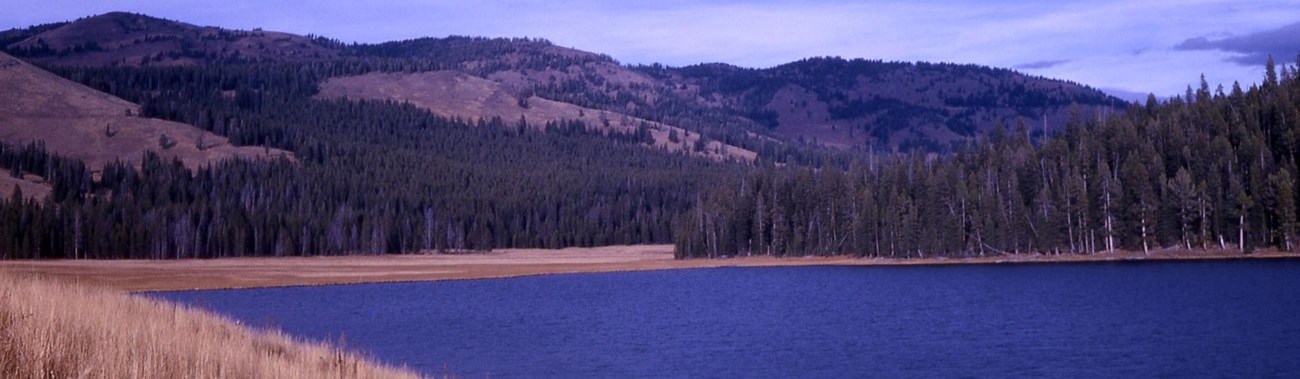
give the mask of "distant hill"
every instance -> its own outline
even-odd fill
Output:
[[[617,112],[705,133],[713,138],[733,143],[760,134],[788,141],[802,140],[842,148],[872,145],[908,149],[945,150],[993,127],[998,121],[1010,129],[1018,119],[1024,119],[1034,134],[1059,130],[1073,104],[1084,114],[1120,112],[1129,102],[1077,83],[1025,75],[1011,70],[971,65],[887,62],[856,59],[812,58],[767,69],[749,69],[723,64],[704,64],[679,68],[658,66],[623,66],[608,56],[555,46],[541,39],[430,38],[355,46],[350,54],[432,62],[438,69],[452,69],[495,81],[514,90],[585,107]]]
[[[25,29],[16,29],[0,33],[0,42],[10,54],[41,64],[106,66],[111,65],[181,65],[218,62],[300,60],[330,58],[337,55],[340,47],[339,43],[320,38],[311,38],[285,33],[256,30],[242,31],[199,26],[141,15],[121,12],[112,12],[71,22],[43,25]]]
[[[465,37],[423,38],[375,44],[344,44],[325,38],[257,30],[242,31],[192,25],[135,14],[116,12],[73,21],[0,32],[0,48],[34,63],[57,66],[114,65],[153,66],[263,62],[314,62],[336,68],[336,76],[358,76],[378,72],[406,74],[451,71],[495,82],[501,92],[516,98],[552,100],[557,107],[606,111],[616,117],[685,129],[736,149],[757,150],[769,141],[806,142],[841,148],[872,147],[889,149],[945,151],[1001,123],[1009,128],[1021,118],[1034,134],[1059,130],[1072,104],[1085,114],[1120,112],[1128,102],[1076,83],[1025,75],[1011,70],[971,65],[887,62],[857,59],[811,58],[767,69],[750,69],[721,64],[704,64],[686,67],[626,66],[606,55],[557,46],[545,40]],[[414,99],[425,95],[397,92],[399,87],[358,88],[381,81],[350,80],[348,87],[354,97],[386,99]],[[512,116],[490,108],[475,109],[476,114],[448,113],[436,106],[429,108],[444,115],[487,117]],[[474,93],[440,92],[436,97],[456,103],[472,102]],[[561,121],[535,113],[529,122]],[[657,135],[655,143],[662,145],[667,136]]]
[[[138,105],[59,77],[6,54],[0,53],[0,141],[13,144],[41,141],[49,151],[83,161],[95,171],[110,161],[137,162],[145,151],[153,151],[165,158],[177,158],[192,168],[229,158],[249,158],[292,154],[284,151],[253,146],[231,146],[225,138],[182,123],[136,116],[141,109]]]
[[[1091,88],[1068,82],[1024,75],[1015,71],[972,65],[886,62],[857,59],[812,58],[767,69],[757,70],[717,64],[674,68],[641,67],[641,70],[670,83],[679,83],[677,92],[703,99],[712,99],[717,106],[725,107],[771,128],[783,137],[812,139],[825,144],[844,147],[868,144],[941,149],[991,128],[999,121],[1009,129],[1017,119],[1023,119],[1037,133],[1044,127],[1054,130],[1064,122],[1071,105],[1078,105],[1083,112],[1112,112],[1123,109],[1128,103]]]

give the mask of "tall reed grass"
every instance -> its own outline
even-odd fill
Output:
[[[276,331],[253,330],[223,317],[157,300],[98,289],[66,284],[0,271],[0,378],[26,378],[416,378],[416,374],[368,361],[356,354],[328,344],[299,341]]]

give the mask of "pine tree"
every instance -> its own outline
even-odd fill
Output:
[[[1294,179],[1287,168],[1281,168],[1277,173],[1270,176],[1269,181],[1274,200],[1271,209],[1275,214],[1276,222],[1275,235],[1280,247],[1285,251],[1292,251],[1295,246],[1293,239],[1296,233],[1297,213],[1297,208],[1295,196],[1295,184]]]
[[[1172,207],[1176,212],[1179,228],[1181,245],[1187,249],[1192,249],[1192,225],[1196,218],[1198,207],[1198,201],[1201,197],[1190,173],[1184,168],[1180,168],[1175,175],[1166,182],[1166,187]]]
[[[1267,58],[1265,66],[1265,79],[1263,85],[1265,89],[1269,89],[1278,85],[1278,79],[1273,58],[1270,53]]]

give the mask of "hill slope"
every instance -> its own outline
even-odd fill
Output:
[[[153,151],[165,158],[177,158],[192,168],[231,158],[251,158],[291,154],[284,151],[252,146],[231,146],[225,138],[182,123],[134,116],[140,112],[138,105],[59,77],[8,55],[0,53],[0,140],[10,143],[42,141],[49,151],[85,162],[93,170],[97,170],[106,163],[117,160],[137,162],[145,151]]]
[[[320,84],[320,97],[327,98],[376,99],[407,102],[440,115],[472,121],[495,118],[510,122],[524,120],[535,128],[545,123],[580,121],[589,128],[594,128],[603,132],[628,134],[647,133],[650,139],[649,144],[672,151],[681,151],[718,160],[754,161],[756,154],[752,151],[714,141],[703,142],[701,150],[694,147],[701,137],[676,127],[612,112],[588,108],[527,94],[514,95],[501,83],[453,71],[435,71],[418,73],[372,73],[363,75],[332,78]]]

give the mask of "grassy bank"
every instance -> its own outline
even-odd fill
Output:
[[[741,257],[722,259],[674,259],[672,245],[632,245],[550,250],[542,249],[504,249],[482,254],[245,258],[166,260],[86,260],[0,261],[0,270],[36,276],[48,280],[122,291],[154,291],[265,287],[498,278],[555,274],[725,267],[806,266],[819,265],[866,266],[985,264],[1085,263],[1090,262],[1207,260],[1264,259],[1300,259],[1297,253],[1262,250],[1248,255],[1235,250],[1193,250],[1171,249],[1154,250],[1149,253],[1128,251],[1088,254],[1014,254],[961,258],[934,257],[928,258],[858,258],[846,256],[780,258],[768,256]]]
[[[417,377],[411,373],[373,363],[329,345],[297,341],[278,332],[253,330],[216,315],[150,299],[110,291],[56,282],[0,271],[0,377],[11,378],[390,378]]]

